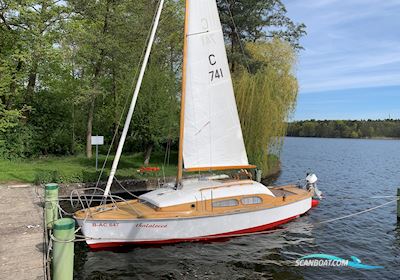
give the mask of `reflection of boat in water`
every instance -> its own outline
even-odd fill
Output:
[[[75,215],[89,246],[94,248],[116,246],[131,243],[149,244],[211,239],[266,230],[295,219],[309,210],[312,206],[312,192],[292,185],[270,188],[250,179],[233,179],[222,177],[212,177],[186,180],[182,180],[183,159],[186,172],[203,171],[245,169],[254,168],[248,162],[234,96],[221,26],[215,0],[186,1],[185,33],[180,138],[178,172],[177,180],[174,186],[161,188],[142,195],[137,199],[100,205],[77,211]],[[129,125],[138,93],[137,87],[131,105],[104,195],[108,196]],[[161,0],[142,71],[143,73],[163,4]]]

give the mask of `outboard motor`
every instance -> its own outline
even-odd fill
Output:
[[[313,198],[316,199],[322,199],[322,192],[317,188],[317,184],[316,184],[318,179],[316,175],[312,173],[310,174],[307,173],[306,179],[306,183],[305,187],[308,191],[313,193]]]

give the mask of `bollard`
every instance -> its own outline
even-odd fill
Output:
[[[398,188],[397,191],[397,220],[400,221],[400,188]]]
[[[53,280],[72,280],[73,278],[74,247],[75,231],[75,220],[68,218],[63,218],[54,222],[53,229],[54,236],[53,243],[53,258],[52,262],[53,272]],[[71,242],[64,242],[69,241]]]
[[[49,230],[53,227],[53,222],[58,219],[58,206],[57,208],[58,200],[58,190],[59,186],[57,184],[51,183],[45,185],[45,209],[46,225]]]

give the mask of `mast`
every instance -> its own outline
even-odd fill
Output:
[[[160,1],[156,16],[153,24],[151,33],[147,47],[143,62],[136,85],[130,106],[121,136],[118,146],[117,150],[112,166],[105,190],[103,196],[106,197],[109,193],[118,165],[127,134],[133,114],[137,99],[138,95],[142,82],[144,74],[148,61],[158,25],[162,9],[164,4],[164,0],[160,0]]]
[[[180,124],[179,146],[178,157],[178,169],[176,181],[176,187],[179,187],[182,179],[183,161],[183,147],[184,129],[185,107],[186,85],[186,75],[187,53],[187,39],[188,27],[189,5],[189,0],[185,0],[185,12],[184,35],[183,57],[182,76],[182,86],[181,101]]]

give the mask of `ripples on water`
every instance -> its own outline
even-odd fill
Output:
[[[389,201],[381,199],[360,199],[360,197],[395,195],[400,182],[400,140],[360,140],[338,139],[286,138],[282,155],[282,173],[275,183],[280,184],[303,178],[310,169],[319,177],[319,187],[326,197],[318,207],[313,209],[306,215],[284,226],[287,230],[280,232],[242,237],[208,243],[185,243],[153,247],[134,247],[116,251],[90,252],[84,243],[77,244],[75,262],[75,279],[312,279],[400,279],[400,230],[396,222],[396,207],[395,203],[355,217],[322,225],[316,224],[320,221],[353,213]],[[296,259],[307,254],[324,253],[348,259],[352,256],[358,257],[363,263],[371,265],[383,265],[385,269],[363,270],[344,267],[339,268],[329,267],[294,267]]]

